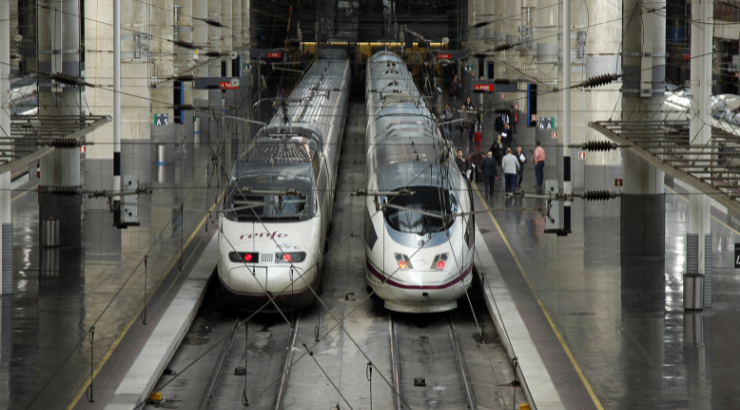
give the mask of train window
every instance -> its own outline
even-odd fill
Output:
[[[238,220],[249,219],[253,218],[256,215],[260,217],[264,215],[264,205],[259,206],[260,204],[264,204],[265,200],[264,196],[244,195],[244,196],[236,192],[233,197],[232,207],[233,207],[235,216]]]
[[[389,197],[388,200],[390,204],[405,208],[403,209],[388,207],[384,213],[386,221],[393,229],[406,233],[413,233],[419,235],[431,235],[449,228],[454,222],[454,218],[446,219],[442,218],[443,214],[449,215],[454,214],[458,211],[457,199],[449,194],[449,191],[433,187],[412,187],[417,195]]]
[[[283,196],[282,201],[282,208],[276,207],[274,214],[274,216],[280,217],[283,216],[294,216],[303,213],[306,207],[307,199],[306,195],[301,195],[295,196],[292,195],[288,196]]]

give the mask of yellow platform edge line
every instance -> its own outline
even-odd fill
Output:
[[[552,319],[548,311],[539,296],[535,288],[529,279],[524,269],[514,251],[497,221],[491,212],[488,213],[505,243],[510,253],[514,259],[521,273],[529,288],[533,294],[551,327],[573,366],[587,390],[591,399],[598,410],[604,410],[600,402],[567,344]],[[489,209],[476,184],[472,183],[473,186],[478,196],[486,209]]]
[[[145,305],[142,303],[137,312],[127,324],[121,333],[113,342],[110,347],[101,360],[94,369],[92,379],[94,379],[110,357],[122,339],[127,333],[130,328],[139,317]],[[170,271],[201,228],[205,222],[209,214],[206,214],[173,260],[166,272]],[[82,396],[86,391],[92,378],[88,376],[70,403],[66,408],[66,410],[71,410],[75,407]],[[208,213],[212,212],[221,197],[219,195],[219,199],[210,208]],[[160,282],[151,294],[155,294],[163,282]]]
[[[717,222],[733,232],[738,235],[740,235],[740,232],[733,228],[728,225],[724,222],[712,215],[710,210],[710,215],[712,219],[713,219]],[[679,198],[688,203],[690,199],[688,199],[673,189],[667,186],[663,187],[668,190],[674,194]]]

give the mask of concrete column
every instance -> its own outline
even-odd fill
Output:
[[[178,9],[175,15],[173,37],[178,40],[189,42],[193,42],[193,0],[174,0],[173,7]],[[181,47],[174,47],[173,50],[176,56],[174,63],[174,72],[181,73],[192,69],[196,63],[201,60],[193,60],[194,50]],[[185,104],[193,104],[192,87],[186,87],[184,91],[184,98]]]
[[[10,171],[0,175],[0,221],[1,225],[0,240],[0,296],[13,293],[13,228],[11,212],[11,190]],[[0,9],[6,7],[2,3],[8,4],[5,2],[1,2]],[[2,11],[0,10],[0,15],[2,15]]]
[[[223,45],[222,28],[212,26],[208,26],[208,41],[209,45],[208,49],[211,51],[223,51]],[[221,21],[222,19],[221,8],[223,4],[219,1],[211,1],[207,3],[208,17],[210,20]],[[214,64],[209,64],[209,75],[213,77],[222,75],[220,65]]]
[[[69,1],[51,1],[48,8],[38,8],[38,71],[50,73],[64,73],[74,76],[80,76],[79,2],[75,0]],[[38,193],[39,212],[39,227],[45,219],[52,217],[60,221],[60,244],[66,246],[79,246],[81,242],[81,209],[82,199],[80,195],[62,196],[42,192]],[[40,160],[40,190],[50,187],[66,187],[77,188],[81,187],[80,156],[78,149],[58,149]],[[68,86],[40,79],[39,86],[39,115],[79,115],[83,113],[81,109],[81,90],[77,87]]]
[[[174,24],[175,8],[172,0],[153,0],[152,9],[160,11],[151,15],[151,27],[153,38],[150,43],[151,73],[156,81],[172,77],[175,72],[174,67],[173,44],[165,39],[170,40],[174,38]],[[178,143],[184,138],[181,134],[181,125],[174,122],[174,112],[172,108],[173,96],[172,81],[151,90],[152,99],[149,125],[153,144],[164,144],[166,152],[166,163],[174,162],[175,154],[178,148]],[[183,58],[178,68],[185,70],[189,69],[188,64],[192,59],[193,50],[178,47],[178,59]],[[170,120],[167,125],[155,125],[152,119],[154,114],[168,114]],[[140,149],[144,148],[151,152],[149,147],[137,143],[125,151],[138,154]],[[177,12],[179,21],[180,16],[190,19],[190,14],[180,7]],[[183,112],[183,120],[187,126],[192,124],[192,115],[190,115],[189,122],[185,112]],[[187,38],[192,36],[192,32],[183,30],[180,34]],[[183,103],[188,104],[187,96]],[[191,0],[186,4],[191,7]]]
[[[232,49],[233,42],[232,31],[232,26],[233,22],[232,15],[233,10],[232,5],[238,0],[231,0],[231,2],[225,2],[221,3],[221,13],[220,22],[225,26],[221,28],[221,51],[224,53],[229,53]],[[226,63],[226,76],[231,76],[231,61],[229,58],[225,58],[221,61]]]
[[[713,2],[705,0],[691,3],[692,16],[691,35],[691,111],[690,131],[691,146],[697,149],[704,149],[711,140],[711,105],[712,72]],[[684,277],[684,309],[701,309],[712,302],[704,300],[704,283],[707,278],[706,262],[711,260],[711,243],[710,198],[696,190],[692,190],[690,197],[689,227],[687,236],[687,273]]]
[[[486,0],[474,0],[475,6],[475,20],[468,24],[473,25],[488,19],[484,16],[485,14],[485,6]],[[480,27],[475,29],[475,33],[477,48],[482,50],[485,48],[483,39],[484,35],[484,28]],[[484,71],[478,70],[479,76],[484,74]]]
[[[619,58],[622,28],[621,11],[621,0],[617,0],[614,7],[601,7],[599,0],[589,0],[588,5],[590,26],[586,40],[585,74],[580,81],[600,75],[621,72],[621,62]],[[573,143],[589,141],[601,141],[606,138],[600,133],[586,126],[587,122],[607,120],[611,118],[619,118],[621,109],[621,94],[619,81],[604,86],[586,89],[578,94],[584,95],[583,114],[575,117],[585,119],[578,122],[583,124],[582,132],[573,132]],[[618,150],[602,152],[587,152],[585,160],[575,159],[575,168],[584,165],[582,186],[575,186],[587,190],[616,190],[614,180],[622,177],[621,155]],[[620,217],[620,198],[609,201],[589,201],[584,204],[584,216],[589,217]]]
[[[256,25],[252,20],[254,17],[250,9],[250,0],[241,0],[242,4],[242,42],[244,49],[246,53],[243,56],[243,61],[248,61],[247,55],[249,55],[248,51],[251,46],[257,42],[253,40],[252,28]],[[306,37],[307,39],[310,37]]]
[[[124,144],[136,144],[136,146],[148,146],[150,141],[150,106],[151,94],[149,86],[150,73],[144,38],[135,36],[134,31],[143,31],[141,27],[148,27],[149,5],[142,2],[122,0],[121,9],[121,115],[121,139]],[[86,100],[95,115],[113,115],[113,48],[113,7],[97,7],[95,3],[85,2],[85,11],[86,77],[89,82],[103,85],[86,91]],[[88,147],[85,164],[85,189],[113,189],[113,127],[104,127],[86,136],[89,140],[97,143]],[[147,149],[141,156],[127,157],[122,155],[122,166],[137,170],[138,178],[145,184],[149,179],[150,157]],[[107,201],[102,199],[85,199],[86,209],[108,209]]]
[[[665,100],[665,17],[657,13],[646,12],[645,8],[660,10],[666,4],[659,2],[643,6],[636,0],[623,0],[623,55],[622,68],[625,75],[623,79],[622,120],[627,121],[663,120],[662,107]],[[663,172],[650,165],[629,150],[622,150],[624,183],[623,191],[630,195],[621,199],[621,251],[623,255],[665,256],[665,204],[663,180]],[[653,50],[649,55],[644,50],[647,46]]]
[[[0,295],[12,293],[13,287],[12,273],[13,257],[13,229],[11,213],[11,189],[10,172],[6,172],[0,176]],[[0,111],[0,137],[10,137],[10,109],[8,100],[10,88],[10,6],[8,1],[0,1],[0,100],[2,104]]]
[[[493,20],[495,20],[493,24],[489,26],[493,33],[492,43],[494,47],[502,45],[506,43],[506,11],[507,13],[506,4],[506,0],[492,0],[494,4],[493,9],[494,16]],[[505,71],[505,66],[499,63],[494,65],[494,79],[502,78]],[[495,54],[496,59],[506,61],[506,56],[504,52],[500,52]]]
[[[97,115],[113,115],[113,94],[112,90],[113,82],[112,74],[113,68],[113,7],[98,7],[94,2],[84,2],[84,14],[87,18],[85,25],[86,80],[101,86],[85,91],[86,99],[91,111]],[[112,175],[113,171],[113,151],[112,138],[113,130],[112,126],[107,126],[87,135],[86,140],[97,143],[87,147],[85,166],[85,188],[91,190],[113,189]],[[107,201],[100,199],[85,199],[85,208],[90,209],[108,209]]]
[[[242,0],[232,0],[232,12],[231,16],[232,20],[231,28],[232,40],[232,49],[238,52],[242,50],[243,35],[242,34],[242,17]]]

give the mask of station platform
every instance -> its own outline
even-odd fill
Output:
[[[734,243],[740,242],[739,218],[716,206],[712,211],[713,254],[712,258],[713,306],[702,311],[686,312],[682,305],[682,276],[686,271],[685,246],[689,209],[687,191],[679,184],[666,187],[666,257],[625,257],[620,254],[620,218],[584,218],[584,201],[574,201],[572,211],[572,234],[565,237],[544,234],[544,219],[538,212],[516,210],[520,208],[544,207],[544,200],[505,198],[502,176],[497,182],[494,198],[484,200],[482,183],[474,184],[476,209],[508,208],[476,216],[479,271],[484,271],[484,283],[492,316],[504,317],[505,329],[497,322],[504,345],[513,350],[518,362],[517,373],[524,377],[523,384],[532,408],[547,409],[704,409],[737,407],[740,390],[734,382],[740,375],[736,345],[740,330],[734,325],[740,318],[740,283],[733,265]],[[536,192],[531,147],[523,147],[530,159],[525,167],[523,187],[527,192]],[[476,148],[454,135],[454,143],[467,154]],[[484,138],[482,147],[489,147],[492,132]]]
[[[82,209],[83,245],[79,248],[45,248],[39,246],[39,206],[35,189],[38,181],[29,181],[27,177],[15,181],[12,196],[12,209],[14,226],[14,286],[12,295],[3,296],[1,316],[0,409],[105,408],[115,397],[115,392],[147,342],[157,341],[155,330],[167,311],[178,303],[177,295],[192,289],[187,281],[193,270],[205,270],[206,280],[215,266],[215,254],[206,269],[196,266],[213,236],[215,212],[210,219],[207,211],[213,210],[218,190],[214,182],[209,188],[207,166],[210,162],[207,144],[196,150],[192,142],[185,145],[185,155],[163,166],[151,165],[150,174],[158,176],[152,181],[153,195],[140,195],[138,204],[140,226],[118,230],[113,225],[113,215],[109,210]],[[91,372],[94,377],[92,392],[89,387]]]

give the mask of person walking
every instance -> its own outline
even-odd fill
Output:
[[[478,125],[477,117],[477,113],[474,108],[468,108],[467,113],[468,120],[470,124],[470,128],[468,132],[469,142],[473,144],[475,132],[477,131],[477,123]]]
[[[516,187],[516,179],[518,171],[520,167],[518,159],[512,154],[511,148],[507,148],[507,153],[502,160],[502,169],[504,173],[505,178],[506,196],[509,197]]]
[[[453,100],[456,101],[457,100],[460,89],[460,83],[457,75],[455,75],[451,86],[451,95],[453,96]]]
[[[505,150],[502,139],[501,135],[498,135],[496,140],[489,149],[493,154],[493,156],[500,168],[500,165],[505,152]]]
[[[481,152],[475,151],[468,156],[468,162],[470,166],[472,171],[472,175],[471,180],[477,182],[481,181],[482,175],[482,161],[485,157]]]
[[[464,130],[465,130],[465,122],[466,118],[465,105],[463,104],[458,114],[459,118],[458,117],[459,121],[458,126],[460,133],[460,138],[462,138]]]
[[[540,141],[536,141],[536,147],[534,151],[534,162],[536,179],[537,183],[537,187],[541,188],[543,183],[544,175],[545,157],[546,155],[544,150],[541,146]]]
[[[451,122],[452,116],[451,110],[449,104],[446,104],[443,114],[443,127],[444,135],[446,139],[450,139],[452,130],[450,120]]]
[[[481,163],[481,167],[483,174],[484,180],[485,196],[486,198],[493,197],[495,180],[499,179],[498,178],[498,163],[494,157],[492,151],[488,151],[487,156],[483,159]]]
[[[522,146],[518,146],[516,156],[520,164],[520,167],[518,172],[517,181],[517,187],[521,188],[521,184],[523,179],[524,164],[525,165],[527,161],[527,159],[522,150]]]
[[[506,148],[510,148],[511,146],[512,141],[512,137],[508,123],[505,123],[503,129],[500,134],[502,142]]]

